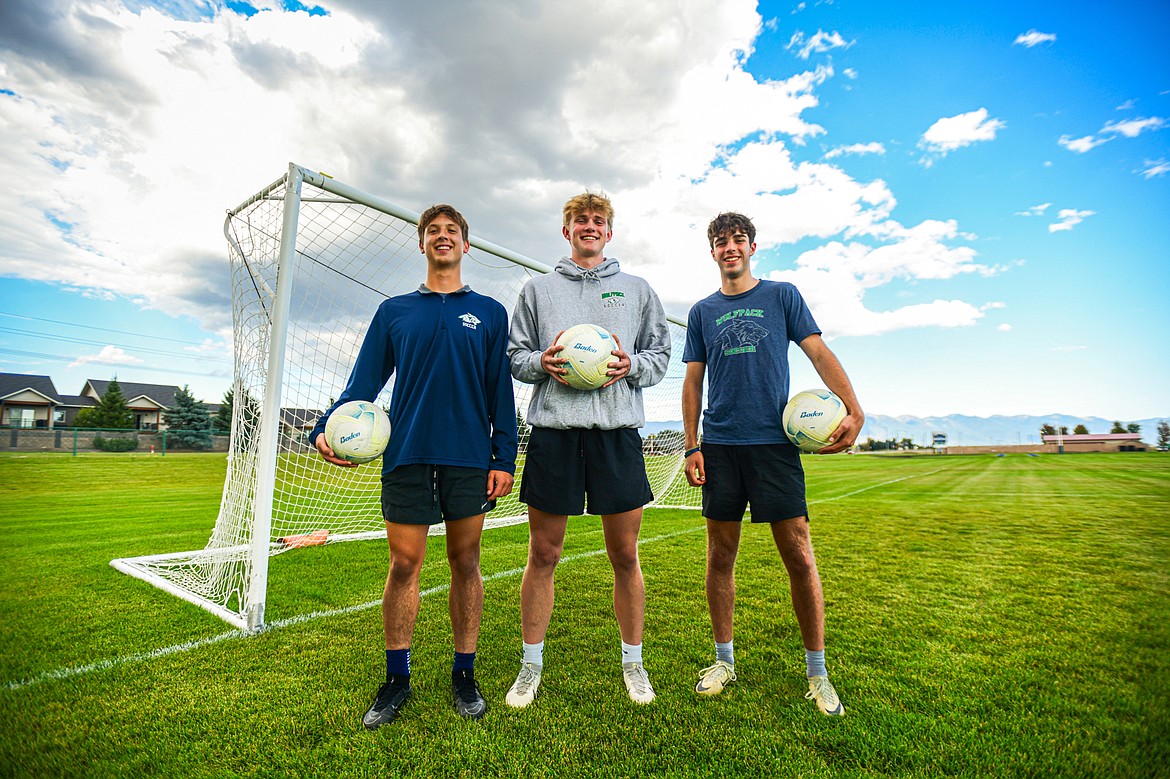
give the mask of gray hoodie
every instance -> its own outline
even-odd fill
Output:
[[[535,385],[526,420],[532,426],[558,429],[581,428],[641,428],[645,422],[641,389],[661,382],[668,367],[671,343],[665,312],[658,298],[644,279],[621,272],[617,259],[607,258],[595,268],[584,270],[568,258],[562,258],[553,272],[531,278],[523,288],[513,314],[507,351],[512,375],[521,382]],[[580,391],[557,383],[541,367],[541,354],[553,343],[558,333],[582,322],[599,325],[615,335],[631,360],[631,372],[621,381],[596,391]]]

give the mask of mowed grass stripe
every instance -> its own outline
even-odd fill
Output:
[[[1158,776],[1170,762],[1170,526],[1170,457],[1126,454],[1053,457],[831,457],[806,460],[818,561],[826,591],[828,666],[849,711],[844,721],[822,718],[803,697],[803,658],[784,573],[766,527],[745,526],[737,575],[736,650],[740,681],[716,700],[698,700],[692,686],[713,653],[703,591],[704,542],[696,512],[648,511],[643,532],[647,539],[677,533],[642,548],[647,587],[646,660],[660,700],[650,707],[633,707],[621,687],[610,565],[600,552],[600,520],[573,519],[564,556],[588,554],[558,572],[556,605],[546,647],[546,677],[534,708],[516,712],[501,703],[519,658],[518,575],[489,586],[477,670],[491,709],[483,723],[461,723],[449,707],[450,624],[442,598],[427,597],[415,633],[415,697],[397,723],[370,735],[359,721],[382,672],[380,620],[372,608],[142,662],[13,690],[0,688],[0,764],[12,775],[628,776]],[[198,548],[205,544],[222,485],[223,461],[201,457],[75,458],[47,456],[0,463],[0,490],[10,530],[0,542],[1,679],[24,679],[92,657],[119,657],[223,634],[223,622],[108,567],[114,555]],[[386,572],[384,542],[306,549],[274,559],[270,613],[274,621],[377,601]],[[524,566],[527,530],[518,525],[485,534],[483,570],[504,573]],[[422,588],[442,587],[448,579],[441,539],[430,545]],[[843,499],[847,492],[899,480]]]

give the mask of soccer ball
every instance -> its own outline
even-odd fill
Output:
[[[828,445],[828,439],[837,428],[846,415],[846,409],[840,398],[827,389],[814,389],[800,392],[789,398],[782,415],[783,430],[792,443],[805,452],[816,452]]]
[[[571,387],[584,391],[596,390],[612,378],[606,374],[609,364],[614,358],[611,352],[617,346],[613,336],[603,328],[592,324],[579,324],[565,330],[555,343],[564,347],[557,355],[569,361],[562,366],[569,372],[564,377]]]
[[[356,400],[341,404],[330,414],[325,427],[326,441],[337,457],[359,464],[368,462],[381,456],[388,444],[390,433],[390,422],[386,414],[381,408],[370,402]]]

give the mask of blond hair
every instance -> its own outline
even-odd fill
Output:
[[[608,226],[612,229],[614,217],[614,211],[611,201],[605,194],[593,193],[587,191],[568,200],[563,206],[563,226],[567,227],[577,215],[590,211],[601,213],[605,215]]]

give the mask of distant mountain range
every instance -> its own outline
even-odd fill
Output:
[[[1071,434],[1077,424],[1083,424],[1090,433],[1109,433],[1114,421],[1098,417],[1078,417],[1061,414],[1042,416],[1023,415],[982,417],[962,415],[951,415],[939,417],[889,416],[875,414],[868,416],[859,439],[894,440],[909,438],[917,445],[929,446],[934,432],[946,433],[948,444],[956,446],[985,446],[1039,443],[1041,426],[1047,423],[1056,427],[1065,426]],[[1169,416],[1137,420],[1120,420],[1123,424],[1138,423],[1143,441],[1151,444],[1157,441],[1157,426],[1160,421],[1170,421]],[[668,430],[683,430],[681,421],[648,422],[642,432],[643,436]]]

